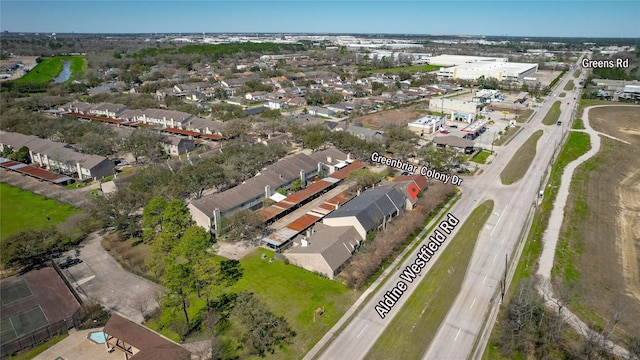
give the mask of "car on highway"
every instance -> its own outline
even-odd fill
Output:
[[[67,259],[60,263],[58,265],[60,269],[65,269],[75,265],[79,264],[83,262],[81,259],[77,258],[67,258]]]

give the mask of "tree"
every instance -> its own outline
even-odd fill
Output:
[[[164,197],[159,196],[151,199],[148,204],[144,207],[143,212],[142,226],[145,230],[146,233],[144,237],[145,239],[149,239],[157,233],[162,231],[162,222],[163,214],[166,209],[168,202]]]
[[[140,157],[146,157],[152,162],[156,162],[165,156],[163,145],[168,143],[167,137],[155,131],[143,128],[138,128],[124,141],[123,148],[124,150],[130,152],[137,163]]]
[[[304,143],[306,147],[311,149],[316,150],[325,143],[325,135],[326,131],[319,127],[315,127],[307,132],[304,136]]]
[[[247,329],[242,336],[242,342],[252,354],[264,357],[268,354],[273,354],[277,348],[281,348],[286,344],[290,343],[290,339],[296,335],[289,325],[284,317],[275,315],[267,309],[265,304],[263,303],[251,293],[242,292],[238,294],[233,311],[234,316],[238,318],[244,327]]]
[[[186,322],[187,328],[185,333],[179,335],[184,339],[191,329],[189,315],[187,310],[188,304],[187,299],[188,295],[193,288],[194,282],[194,276],[192,268],[188,264],[175,262],[170,264],[165,268],[163,276],[163,284],[169,290],[165,294],[165,299],[162,304],[166,307],[177,308],[181,308]]]
[[[23,163],[29,164],[31,161],[29,153],[29,149],[25,146],[20,147],[17,152],[13,152],[9,154],[9,159],[10,159]]]
[[[114,145],[115,145],[113,137],[105,136],[105,134],[101,134],[94,132],[86,132],[79,141],[77,145],[84,153],[96,155],[105,156],[112,155],[114,152]]]
[[[47,255],[53,251],[62,244],[62,239],[60,233],[53,227],[40,230],[31,229],[23,231],[7,236],[0,238],[0,257],[2,265],[6,268],[17,266],[21,266],[28,267],[40,263],[46,259]]]
[[[301,190],[303,186],[303,183],[301,179],[299,178],[297,178],[297,179],[293,181],[290,187],[290,190],[294,192]]]
[[[256,242],[257,236],[263,233],[265,227],[264,222],[257,214],[249,210],[242,210],[235,213],[229,217],[227,225],[224,229],[224,235],[229,241],[234,242],[244,240],[248,240],[252,243]]]
[[[365,189],[370,187],[380,181],[382,177],[380,174],[375,173],[368,169],[361,169],[355,170],[350,172],[347,177],[347,181],[354,181],[359,189]]]

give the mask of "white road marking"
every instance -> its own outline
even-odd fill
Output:
[[[476,298],[474,298],[471,305],[469,309],[471,309],[474,305],[476,301]]]
[[[497,255],[498,254],[495,254],[493,259],[492,262],[495,262]]]
[[[357,336],[357,338],[359,338],[368,326],[370,324],[366,324],[364,327]]]
[[[500,221],[502,216],[508,207],[508,204],[504,209],[502,213],[498,216],[498,220],[497,220],[495,225],[494,225],[493,229],[490,234],[490,236],[491,236],[497,227],[497,226]]]
[[[484,284],[486,280],[487,276],[488,275],[485,275],[482,282]]]
[[[456,341],[461,331],[461,329],[460,327],[454,339],[454,341]]]

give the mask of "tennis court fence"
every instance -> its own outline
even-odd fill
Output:
[[[46,341],[55,336],[61,335],[66,333],[77,324],[79,324],[82,318],[81,309],[78,309],[73,315],[57,322],[50,324],[45,327],[35,330],[18,338],[11,340],[4,344],[0,345],[0,357],[5,357],[24,349],[32,347]]]

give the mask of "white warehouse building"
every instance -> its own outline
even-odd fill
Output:
[[[434,133],[446,125],[446,115],[438,116],[431,115],[427,115],[408,123],[408,129],[412,131],[421,136],[427,134]]]
[[[481,61],[479,62],[468,63],[441,69],[438,73],[439,77],[450,79],[475,80],[483,76],[486,78],[495,78],[500,81],[522,82],[525,77],[530,77],[538,71],[538,64],[528,63],[498,62]]]

